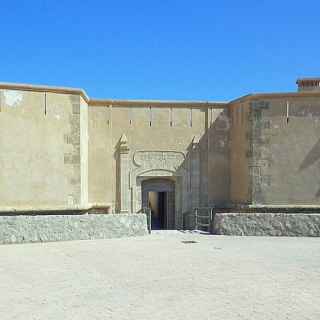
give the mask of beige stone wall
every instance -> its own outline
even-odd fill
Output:
[[[223,206],[230,202],[230,133],[231,127],[230,114],[228,108],[208,108],[208,127],[207,131],[208,143],[208,164],[207,175],[204,169],[203,171],[203,177],[208,180],[208,200],[207,205],[210,206],[214,205]]]
[[[248,162],[248,153],[250,149],[248,138],[248,134],[250,130],[251,123],[248,121],[250,109],[248,101],[241,103],[237,103],[230,105],[229,109],[230,111],[231,124],[230,137],[230,201],[234,204],[245,204],[250,203],[251,199],[250,190],[249,163]]]
[[[104,206],[115,204],[115,164],[114,154],[115,150],[112,147],[112,131],[111,110],[107,107],[89,107],[88,114],[89,124],[88,122],[89,134],[89,145],[88,147],[89,151],[88,162],[89,172],[88,187],[89,203]]]
[[[271,99],[259,99],[251,101],[251,113],[250,118],[252,123],[251,142],[251,165],[250,175],[252,182],[252,204],[275,205],[320,205],[320,197],[319,163],[320,155],[320,98],[305,97],[283,98],[279,97]]]
[[[18,210],[33,209],[62,208],[75,208],[81,205],[80,133],[80,100],[79,95],[74,95],[1,89],[0,94],[0,198],[1,210],[13,208]]]
[[[173,106],[171,107],[164,106],[156,107],[132,106],[126,107],[113,105],[115,106],[91,106],[89,109],[89,202],[92,204],[107,205],[111,205],[114,210],[117,206],[117,194],[119,179],[117,176],[117,145],[123,133],[125,134],[128,140],[130,164],[132,168],[133,157],[136,151],[173,151],[187,153],[192,141],[193,137],[201,137],[205,134],[206,108],[178,107]],[[186,194],[184,192],[185,200],[188,201]],[[183,163],[187,169],[187,163]],[[186,180],[183,184],[187,184]],[[187,185],[183,186],[187,189]],[[183,202],[185,206],[187,202]]]
[[[176,208],[180,213],[188,211],[193,207],[227,202],[229,195],[229,128],[227,109],[189,106],[158,104],[154,106],[127,106],[119,105],[91,106],[78,94],[2,89],[0,97],[0,150],[0,192],[1,210],[44,210],[85,208],[89,206],[111,206],[113,212],[120,208],[120,185],[118,153],[117,147],[121,136],[125,134],[129,148],[128,165],[130,172],[130,179],[138,179],[132,172],[137,169],[132,158],[139,152],[162,152],[183,159],[173,171],[168,173],[168,178],[176,182]],[[136,211],[138,199],[129,193],[131,211]],[[138,181],[129,181],[130,186],[140,183],[149,177],[143,177]],[[155,169],[162,169],[155,165]]]
[[[89,173],[88,162],[88,150],[89,134],[88,121],[89,123],[88,116],[88,105],[82,97],[80,97],[80,145],[81,179],[81,206],[86,207],[88,206],[88,178]]]
[[[112,211],[135,212],[141,208],[141,188],[143,181],[155,177],[167,178],[175,182],[175,209],[178,214],[175,218],[176,227],[182,224],[181,215],[195,207],[218,206],[228,206],[232,204],[272,205],[320,205],[319,163],[320,155],[320,98],[315,94],[270,94],[244,97],[228,105],[199,103],[195,104],[155,102],[146,103],[113,101],[103,103],[97,100],[89,100],[82,91],[63,88],[32,87],[24,86],[18,90],[10,89],[7,84],[0,90],[0,210],[34,210],[86,208],[90,206],[110,206]],[[122,145],[120,154],[119,141],[122,136]]]

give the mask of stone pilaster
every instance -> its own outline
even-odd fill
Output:
[[[119,174],[120,182],[120,212],[123,213],[127,213],[129,212],[130,204],[130,200],[129,177],[129,150],[127,137],[123,134],[120,139],[118,147],[119,157],[119,164],[120,176]]]
[[[191,202],[192,208],[194,208],[199,207],[200,203],[200,152],[199,139],[198,137],[194,137],[191,146],[192,146],[191,151],[191,168],[190,172],[191,176],[191,196],[192,200]]]

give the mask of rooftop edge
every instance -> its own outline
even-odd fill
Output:
[[[23,91],[46,92],[72,94],[78,94],[91,106],[105,106],[109,105],[130,106],[143,106],[150,105],[154,106],[173,105],[178,105],[182,106],[191,105],[197,107],[214,105],[222,107],[231,104],[254,99],[263,99],[284,97],[288,98],[292,97],[313,96],[320,97],[320,92],[308,92],[264,93],[260,93],[248,94],[230,101],[194,101],[172,100],[133,100],[111,99],[92,99],[87,95],[86,91],[80,88],[65,87],[55,86],[39,85],[16,83],[12,83],[0,82],[0,89],[19,90]],[[302,78],[297,80],[298,81],[313,79],[314,80],[319,78]]]

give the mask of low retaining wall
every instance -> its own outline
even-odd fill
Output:
[[[213,233],[222,235],[255,236],[309,236],[316,237],[320,236],[320,214],[314,214],[298,213],[294,214],[282,213],[217,213],[214,220]]]
[[[0,216],[0,244],[35,242],[61,241],[76,240],[99,239],[113,238],[131,236],[141,236],[147,234],[147,229],[146,216],[143,214],[110,214],[106,215],[96,214],[84,214],[82,215],[27,215],[5,216]]]

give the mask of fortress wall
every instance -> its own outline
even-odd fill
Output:
[[[251,102],[250,122],[252,126],[250,159],[251,167],[250,171],[252,200],[253,204],[274,205],[320,205],[320,182],[319,178],[320,162],[320,100],[312,97],[296,97],[294,98],[277,98],[266,100],[259,99]]]
[[[235,204],[246,204],[251,201],[250,188],[249,166],[248,159],[248,153],[250,148],[248,139],[251,126],[248,120],[250,109],[248,103],[237,103],[230,105],[231,128],[230,133],[230,201]]]
[[[114,200],[115,185],[114,176],[113,159],[115,150],[112,150],[112,143],[111,112],[109,108],[105,107],[95,107],[91,106],[88,110],[88,117],[89,121],[88,125],[89,135],[89,154],[88,159],[89,169],[88,187],[89,203],[94,204],[105,205],[103,206],[111,205]]]
[[[55,208],[76,208],[85,202],[85,196],[81,199],[80,130],[80,97],[76,95],[1,89],[0,94],[0,186],[0,202],[2,211],[12,208],[23,210],[31,209],[36,210]],[[85,114],[82,121],[85,122]]]
[[[77,209],[93,205],[110,206],[116,210],[119,185],[119,177],[117,171],[117,147],[120,137],[125,134],[128,140],[130,164],[134,168],[133,157],[137,151],[168,151],[183,152],[185,159],[177,169],[176,185],[179,190],[180,212],[185,212],[196,206],[204,206],[228,202],[230,185],[229,162],[229,116],[226,109],[206,107],[173,105],[135,106],[88,106],[86,101],[77,94],[1,89],[0,94],[0,144],[1,148],[0,157],[0,199],[3,211],[12,209],[21,210]],[[199,178],[199,184],[197,190],[192,186],[191,180]],[[194,162],[199,156],[199,168],[195,169]]]

